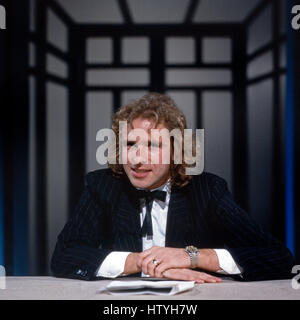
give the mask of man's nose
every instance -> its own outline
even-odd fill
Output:
[[[144,146],[140,145],[138,148],[137,152],[136,153],[136,159],[137,163],[143,163],[141,164],[147,163],[148,157],[148,149]]]
[[[130,149],[128,155],[128,161],[132,164],[136,165],[141,164],[148,163],[147,158],[148,160],[148,154],[147,150],[144,146],[140,145],[136,148],[138,149]]]

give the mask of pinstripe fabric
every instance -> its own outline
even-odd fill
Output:
[[[244,211],[236,204],[228,190],[225,180],[208,172],[194,177],[188,185],[180,189],[172,188],[167,221],[166,240],[166,246],[175,247],[183,247],[187,245],[194,245],[200,248],[225,248],[230,252],[236,263],[243,268],[243,279],[247,281],[283,278],[290,277],[294,259],[288,249],[266,232]],[[125,251],[140,252],[142,248],[142,242],[138,201],[135,195],[135,188],[124,178],[117,178],[113,176],[110,169],[90,172],[86,178],[86,186],[73,216],[68,222],[60,234],[51,261],[51,268],[55,276],[88,280],[94,279],[97,270],[104,259],[112,251]]]

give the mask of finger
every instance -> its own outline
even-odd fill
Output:
[[[140,252],[137,259],[137,266],[140,268],[142,268],[142,264],[144,257],[142,256],[142,252]]]
[[[194,280],[198,283],[200,279],[200,283],[214,283],[221,282],[221,279],[217,280],[216,280],[212,278],[208,278],[204,277],[206,278],[199,276],[195,276],[195,279]]]
[[[165,272],[168,268],[167,264],[162,262],[155,268],[154,272],[155,270],[155,277],[160,278],[164,277],[163,276],[164,270]]]
[[[194,281],[198,283],[204,283],[205,281],[200,278],[196,279],[196,277],[193,273],[189,272],[191,270],[183,269],[168,269],[163,272],[163,276],[166,278],[173,280],[181,280],[190,281]]]
[[[195,272],[195,275],[197,279],[199,278],[205,281],[205,282],[212,283],[220,282],[223,281],[219,278],[208,274],[203,272]]]
[[[144,258],[151,254],[151,255],[155,255],[157,250],[158,249],[162,247],[154,246],[150,248],[141,252],[141,257]]]
[[[165,269],[164,267],[163,269],[163,264],[159,264],[155,269],[154,272],[155,270],[155,277],[159,278],[162,277],[162,274]]]
[[[150,263],[149,261],[148,267],[148,271],[149,275],[153,277],[157,277],[161,278],[162,277],[161,273],[156,274],[157,267],[158,268],[163,269],[161,270],[166,270],[166,268],[164,266],[161,268],[161,264],[164,265],[165,265],[161,260],[156,257],[155,259],[158,263],[159,264],[154,264],[153,261],[153,259]]]
[[[152,248],[151,248],[149,249],[148,249],[140,253],[142,259],[146,257],[152,253]]]
[[[155,260],[154,256],[151,255],[147,256],[147,257],[143,259],[142,264],[142,270],[144,274],[149,274],[150,276],[150,271],[156,266],[153,263],[154,258]]]
[[[142,265],[141,263],[142,272],[145,274],[148,274],[148,267],[149,261],[152,261],[153,257],[149,256],[145,257],[142,261]]]
[[[155,277],[155,268],[157,267],[154,263],[153,265],[153,261],[151,261],[150,263],[149,261],[148,268],[148,273],[150,276],[151,277]]]
[[[189,269],[169,269],[163,272],[163,276],[175,280],[181,280],[194,281],[197,283],[214,283],[223,281],[219,278],[210,275],[203,272],[194,271]]]

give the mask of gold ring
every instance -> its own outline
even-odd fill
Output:
[[[159,263],[159,261],[155,259],[153,259],[152,262],[156,267]]]

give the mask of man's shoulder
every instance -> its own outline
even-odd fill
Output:
[[[87,185],[95,190],[102,190],[107,186],[109,186],[109,188],[112,188],[117,185],[120,184],[120,178],[116,176],[110,168],[106,168],[108,169],[101,169],[92,171],[87,173],[86,177],[86,181]]]
[[[196,175],[192,177],[191,182],[192,191],[194,195],[202,198],[202,200],[205,199],[211,199],[212,197],[217,199],[221,197],[228,189],[226,180],[219,176],[215,174],[208,172],[204,172],[201,174],[196,176]]]
[[[182,190],[186,195],[193,205],[195,205],[196,210],[205,211],[208,206],[212,204],[211,200],[218,200],[224,194],[227,189],[226,182],[224,179],[217,175],[209,172],[204,171],[199,175],[192,175],[191,179],[187,185],[182,188]]]
[[[205,185],[210,188],[217,184],[227,184],[225,179],[213,173],[204,171],[199,175],[194,175],[191,180],[193,183],[198,184]]]
[[[104,169],[99,169],[91,171],[86,174],[86,178],[89,180],[98,180],[99,178],[102,179],[109,179],[114,177],[113,172],[110,168],[106,168]]]

